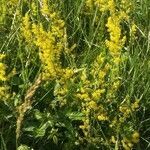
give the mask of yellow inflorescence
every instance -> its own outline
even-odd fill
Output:
[[[66,98],[69,93],[70,88],[69,90],[69,88],[71,85],[73,81],[74,77],[73,78],[74,74],[74,70],[71,68],[65,68],[67,69],[62,69],[62,74],[60,78],[56,80],[56,84],[54,90],[54,95],[56,100],[57,98],[57,102],[59,102],[59,106],[61,107],[66,105],[67,104],[67,100]]]
[[[42,1],[41,6],[41,12],[45,15],[50,15],[49,5],[48,4],[48,0],[42,0],[41,3]]]
[[[130,99],[124,101],[129,103],[118,104],[118,108],[119,108],[117,116],[113,117],[109,113],[110,110],[106,107],[110,103],[114,103],[114,102],[118,103],[116,96],[117,91],[120,87],[122,78],[120,76],[120,66],[124,60],[122,56],[122,50],[126,42],[127,36],[126,38],[125,32],[122,26],[123,22],[130,22],[129,14],[132,8],[131,1],[127,0],[127,1],[123,0],[119,1],[111,0],[86,0],[85,3],[88,8],[92,8],[97,7],[100,13],[107,13],[108,15],[107,21],[105,26],[107,30],[109,36],[105,41],[105,45],[107,49],[107,53],[103,51],[92,64],[92,70],[90,70],[90,77],[93,77],[94,83],[89,79],[90,85],[86,86],[86,88],[83,85],[82,89],[83,93],[77,95],[84,101],[84,109],[90,110],[88,116],[90,115],[91,110],[94,110],[95,117],[100,121],[107,121],[110,123],[109,126],[111,128],[118,134],[118,132],[122,133],[123,131],[121,128],[124,124],[127,119],[131,118],[134,112],[136,112],[139,107],[139,99],[132,103]],[[117,139],[120,144],[126,149],[132,149],[134,143],[138,142],[139,136],[135,134],[137,137],[137,141],[132,135],[132,139],[128,142],[124,141],[125,140],[120,141]],[[131,23],[130,32],[130,36],[134,36],[136,32],[136,25],[133,23]],[[111,140],[118,146],[116,142],[116,137]],[[93,88],[88,91],[86,90],[87,87]],[[87,82],[86,76],[84,75],[85,80],[83,83]],[[93,8],[88,10],[93,11]],[[103,52],[105,53],[102,55]],[[105,94],[105,99],[104,97]],[[130,101],[130,106],[129,104]]]
[[[100,121],[104,121],[109,119],[108,118],[106,114],[100,114],[98,117],[99,122]]]
[[[23,18],[21,31],[23,36],[25,39],[27,43],[32,43],[32,38],[31,25],[29,13],[26,13],[24,17]]]
[[[106,63],[105,65],[105,57],[101,54],[99,55],[98,55],[94,62],[92,64],[90,70],[84,69],[83,70],[80,76],[80,78],[82,82],[80,90],[79,89],[76,95],[76,97],[81,101],[82,107],[82,112],[84,113],[85,117],[83,120],[83,125],[80,126],[80,127],[83,131],[84,134],[86,138],[86,140],[90,140],[92,138],[89,133],[91,127],[90,122],[90,114],[92,113],[94,117],[95,120],[100,121],[107,121],[109,118],[107,114],[107,112],[104,105],[98,103],[102,101],[101,100],[102,98],[104,93],[106,92],[105,89],[106,84],[105,83],[105,78],[107,74],[109,69],[109,65]]]
[[[8,93],[7,92],[8,88],[5,83],[6,80],[7,82],[6,70],[6,66],[2,61],[5,56],[4,54],[0,54],[0,100],[6,100],[8,97]]]
[[[42,13],[44,18],[49,22],[49,26],[47,28],[43,26],[43,23],[34,23],[30,17],[30,13],[26,13],[24,19],[23,17],[22,29],[21,27],[22,34],[28,44],[34,44],[38,47],[39,51],[39,57],[42,63],[42,79],[45,80],[50,80],[55,78],[63,72],[61,69],[60,57],[64,48],[65,37],[65,33],[64,31],[65,27],[64,26],[65,24],[63,20],[61,18],[60,20],[59,12],[53,10],[55,9],[54,4],[50,5],[47,0],[43,0],[41,4],[40,2],[40,9]],[[34,6],[34,11],[35,11],[35,7]],[[36,14],[35,12],[33,13]]]
[[[43,77],[41,77],[45,80],[46,79],[52,78],[56,76],[56,70],[57,68],[55,60],[56,54],[55,56],[56,51],[58,54],[60,51],[56,49],[55,48],[55,44],[54,46],[55,38],[51,35],[50,31],[49,33],[45,31],[44,30],[42,24],[38,25],[34,24],[32,26],[32,31],[35,37],[35,41],[34,42],[39,49],[39,56],[42,63],[43,70],[43,74],[42,72]]]
[[[119,58],[120,60],[121,49],[122,49],[124,45],[126,40],[126,36],[122,36],[121,22],[124,20],[128,20],[129,19],[128,14],[130,11],[131,2],[122,0],[123,1],[119,2],[114,0],[87,0],[86,3],[88,7],[92,7],[93,4],[98,7],[100,12],[104,13],[105,12],[109,12],[110,15],[109,16],[106,24],[107,30],[109,34],[109,41],[107,38],[106,42],[106,46],[108,47],[110,53],[114,59],[114,63],[118,63],[117,64],[120,62]]]
[[[5,72],[6,68],[5,64],[1,62],[2,60],[5,56],[4,54],[0,54],[0,80],[2,81],[6,81],[6,77]]]
[[[122,49],[126,39],[125,35],[122,39],[121,36],[122,36],[121,33],[121,29],[120,24],[121,20],[120,20],[119,16],[117,16],[113,15],[115,16],[110,16],[108,19],[108,21],[106,25],[107,29],[108,27],[108,31],[110,34],[110,40],[106,40],[106,45],[109,49],[110,54],[112,55],[114,59],[120,58],[121,50]]]
[[[9,5],[13,5],[16,6],[18,4],[18,0],[9,0]]]
[[[0,2],[0,6],[1,4],[0,8],[0,12],[1,14],[0,19],[0,23],[3,24],[5,19],[5,17],[7,10],[6,3],[2,2]]]
[[[127,138],[125,137],[124,136],[122,141],[121,139],[121,142],[123,146],[124,150],[132,150],[132,149],[134,145],[134,144],[139,142],[140,136],[138,131],[134,131],[131,136],[132,137]]]
[[[139,132],[135,131],[132,135],[132,139],[131,139],[133,143],[138,143],[139,141],[140,136]]]
[[[136,111],[140,105],[138,100],[133,103],[130,103],[130,108],[128,103],[121,104],[117,101],[116,94],[121,84],[120,70],[120,66],[123,61],[122,56],[122,50],[125,44],[126,40],[125,32],[123,30],[122,25],[123,21],[128,21],[129,19],[128,13],[130,12],[130,5],[126,1],[104,0],[86,0],[86,6],[93,8],[93,6],[98,8],[100,14],[103,13],[108,13],[107,21],[105,27],[107,30],[108,36],[106,40],[104,41],[105,45],[105,49],[101,49],[99,54],[90,66],[83,66],[78,73],[74,70],[72,66],[66,67],[62,67],[61,61],[61,57],[62,53],[66,50],[66,54],[69,54],[66,46],[67,42],[67,36],[65,30],[65,23],[60,17],[59,11],[56,10],[54,4],[47,0],[43,0],[39,2],[40,8],[40,14],[45,21],[48,25],[44,24],[42,21],[36,22],[30,15],[33,13],[26,13],[23,19],[22,27],[21,31],[27,43],[35,44],[38,51],[39,56],[42,66],[42,79],[46,81],[51,80],[56,80],[55,84],[54,91],[55,102],[60,105],[60,109],[63,109],[70,100],[70,99],[75,97],[76,101],[73,101],[79,108],[83,115],[82,122],[79,127],[81,128],[84,134],[84,138],[89,141],[92,137],[91,133],[92,123],[95,121],[102,124],[106,122],[109,123],[109,126],[113,132],[113,134],[120,134],[121,128],[127,119],[131,117],[132,113]],[[137,143],[139,139],[139,135],[137,133],[133,133],[131,141],[120,140],[113,136],[111,140],[114,144],[118,143],[114,140],[117,140],[126,149],[132,148],[134,143]],[[112,111],[110,107],[115,107],[118,111],[115,117]],[[33,2],[31,6],[35,16],[36,14],[36,6]],[[132,33],[136,33],[136,26],[132,23],[131,29]],[[76,87],[72,89],[72,85],[76,85]]]
[[[113,12],[115,11],[115,4],[114,0],[94,0],[96,6],[98,6],[99,10],[103,12],[108,10],[112,10],[110,11]]]

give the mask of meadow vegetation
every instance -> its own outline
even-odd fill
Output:
[[[0,0],[0,67],[0,150],[72,150],[80,149],[83,150],[150,150],[150,5],[149,0],[45,0]]]

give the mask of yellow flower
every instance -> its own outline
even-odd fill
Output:
[[[122,141],[122,145],[124,149],[125,150],[131,150],[131,149],[122,139],[121,143]]]
[[[140,100],[135,100],[134,104],[133,102],[131,106],[131,107],[133,111],[137,109],[138,107],[139,109],[139,104]]]
[[[135,23],[133,21],[130,28],[130,35],[131,37],[135,37],[135,35],[137,31],[137,27]]]
[[[37,7],[35,2],[33,1],[32,0],[31,7],[33,15],[36,15],[37,11]]]
[[[131,148],[133,147],[133,145],[130,141],[129,143],[126,144]]]
[[[116,140],[114,136],[111,136],[111,142],[115,144],[116,142]]]
[[[18,4],[18,0],[9,0],[8,4],[15,6]]]
[[[33,42],[31,42],[32,40],[32,35],[31,28],[31,24],[30,20],[29,13],[26,13],[24,17],[23,18],[21,30],[23,36],[28,43],[29,44]]]
[[[60,56],[62,52],[63,48],[63,41],[64,39],[63,30],[62,26],[63,27],[62,23],[63,21],[58,20],[54,20],[54,22],[50,31],[45,31],[42,24],[38,25],[34,24],[32,26],[32,31],[35,37],[36,38],[34,42],[39,48],[39,56],[41,60],[43,69],[42,77],[43,75],[43,80],[52,79],[56,78],[56,76],[60,75],[63,71],[61,68],[60,60]],[[69,73],[69,71],[65,72],[67,73]],[[70,74],[66,75],[68,76]],[[70,72],[71,74],[71,71]]]
[[[42,14],[47,15],[51,14],[50,13],[48,4],[48,0],[42,0],[42,6],[41,10]]]
[[[105,76],[107,72],[101,70],[98,75],[99,79],[103,79]]]
[[[85,2],[87,7],[91,9],[93,6],[93,0],[86,0]]]
[[[63,78],[67,79],[71,78],[74,73],[73,69],[66,68],[68,69],[64,69],[64,74]]]
[[[134,143],[138,143],[139,141],[140,136],[139,132],[135,131],[132,135],[132,142]]]
[[[99,114],[101,115],[97,115],[99,116],[97,117],[99,121],[103,121],[108,120],[108,116],[107,118],[106,114]]]
[[[81,99],[86,100],[84,101],[89,101],[90,99],[88,94],[86,93],[81,95]]]
[[[96,102],[92,101],[91,101],[88,103],[89,107],[90,108],[96,110],[98,108]]]
[[[5,72],[6,66],[2,63],[0,61],[0,81],[6,81],[6,77]]]
[[[1,63],[2,59],[6,56],[4,54],[0,54],[0,100],[4,100],[8,98],[9,96],[7,92],[8,88],[8,87],[5,83],[6,80],[7,82],[6,70],[6,66],[2,61]]]
[[[0,62],[4,57],[5,59],[5,55],[4,54],[0,54]]]
[[[102,95],[105,91],[105,89],[99,89],[95,90],[92,94],[92,98],[95,100],[97,100],[101,98],[101,93]]]

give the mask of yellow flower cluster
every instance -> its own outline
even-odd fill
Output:
[[[81,101],[82,109],[83,114],[84,112],[85,117],[83,121],[83,125],[80,126],[80,127],[83,131],[88,141],[91,138],[89,133],[90,127],[90,115],[92,114],[96,120],[100,121],[104,121],[108,120],[107,112],[104,106],[103,105],[105,102],[103,104],[101,100],[103,96],[102,96],[105,92],[105,87],[106,85],[105,78],[107,74],[109,69],[109,66],[106,62],[105,64],[105,59],[103,55],[101,54],[99,55],[98,55],[96,59],[92,64],[90,70],[87,70],[85,67],[84,70],[82,72],[80,77],[81,81],[81,86],[79,90],[77,92],[76,97]]]
[[[129,19],[128,14],[130,10],[131,3],[128,0],[126,1],[123,0],[119,2],[114,0],[86,0],[86,4],[88,7],[92,7],[94,5],[98,7],[100,12],[109,12],[109,15],[108,20],[106,25],[109,35],[110,35],[109,40],[106,40],[106,46],[108,47],[109,51],[109,52],[112,56],[114,60],[112,61],[116,64],[119,64],[120,60],[121,61],[120,57],[121,51],[126,40],[126,37],[124,36],[122,36],[121,22],[124,20],[128,20]]]
[[[107,100],[108,98],[111,102],[114,97],[115,99],[115,94],[118,89],[120,86],[121,80],[119,72],[120,72],[119,69],[121,62],[125,60],[122,59],[122,50],[126,41],[126,37],[127,36],[123,35],[123,30],[121,25],[124,20],[126,21],[130,20],[129,19],[128,13],[130,12],[131,5],[130,1],[126,0],[128,1],[121,0],[123,1],[107,0],[86,0],[85,2],[87,7],[92,8],[94,7],[92,6],[98,7],[100,13],[108,13],[109,15],[107,19],[106,27],[110,37],[105,40],[105,44],[108,49],[108,53],[110,54],[110,58],[109,56],[103,56],[105,57],[109,57],[109,61],[107,66],[108,66],[110,70],[109,75],[109,81],[107,81],[108,83],[109,88],[107,90]],[[102,69],[100,75],[102,76],[108,71],[104,71],[103,73]]]
[[[100,54],[96,61],[92,63],[93,69],[94,70],[90,70],[90,77],[93,77],[95,81],[94,83],[90,80],[90,88],[93,87],[88,92],[86,91],[84,85],[82,90],[85,93],[80,94],[81,101],[82,100],[86,99],[84,103],[89,104],[84,106],[86,106],[87,110],[94,110],[94,115],[99,121],[103,121],[107,120],[110,123],[109,126],[113,131],[122,135],[123,130],[121,128],[127,125],[123,123],[135,113],[139,107],[139,99],[132,103],[129,99],[124,101],[128,103],[118,104],[116,96],[117,91],[120,87],[122,78],[120,76],[120,65],[124,60],[122,54],[122,50],[125,44],[126,40],[125,32],[122,27],[122,23],[125,21],[129,23],[129,14],[131,10],[131,2],[128,0],[114,1],[116,0],[86,0],[85,3],[88,8],[92,8],[97,7],[100,13],[107,13],[108,15],[106,26],[109,37],[105,40],[105,44],[108,50],[107,53],[105,51],[103,57]],[[117,141],[126,149],[132,149],[134,143],[135,143],[138,142],[139,134],[136,134],[137,138],[136,142],[134,142],[134,138],[128,142],[122,141],[114,137],[110,140],[117,145],[116,142]],[[117,103],[119,108],[116,116],[113,115],[110,110],[105,107],[112,103]],[[132,22],[130,29],[130,34],[134,35],[136,31],[136,25]],[[129,126],[133,129],[135,127]],[[87,83],[87,80],[83,81]],[[106,100],[103,102],[103,98]],[[104,50],[100,53],[102,54]],[[103,95],[104,92],[105,99]],[[92,9],[88,9],[91,11]]]
[[[31,6],[31,8],[33,16],[36,16],[37,14],[37,8],[38,10],[37,5],[38,4],[34,1],[32,1]]]
[[[108,118],[107,114],[100,114],[99,116],[98,114],[98,119],[99,121],[103,121],[108,120]]]
[[[140,136],[139,132],[135,131],[132,135],[132,139],[131,139],[133,143],[138,143],[140,138]]]
[[[90,117],[89,119],[90,111],[91,109],[95,110],[97,108],[97,104],[95,102],[91,102],[90,96],[90,92],[91,88],[90,85],[90,81],[88,80],[87,71],[85,68],[82,72],[82,73],[80,77],[82,83],[81,87],[76,95],[77,99],[79,99],[81,101],[82,113],[84,113],[85,116],[83,120],[81,121],[83,121],[83,125],[80,125],[80,127],[82,130],[85,136],[86,137],[88,138],[89,137],[90,125]]]
[[[138,143],[140,138],[139,132],[138,131],[134,131],[131,136],[132,137],[128,138],[124,137],[122,141],[121,139],[121,142],[123,146],[124,150],[132,150],[134,144]]]
[[[103,12],[104,11],[111,10],[111,12],[114,12],[115,10],[115,4],[114,0],[93,0],[95,1],[95,5],[98,6],[100,11]]]
[[[5,56],[4,54],[0,54],[0,100],[5,100],[9,97],[8,96],[7,92],[8,88],[5,83],[6,79],[7,81],[6,72],[6,67],[4,63],[2,61]]]
[[[4,22],[5,20],[6,22],[6,19],[9,15],[9,17],[15,14],[16,16],[15,12],[16,14],[16,9],[19,2],[18,0],[8,0],[10,1],[5,0],[1,0],[0,3],[0,12],[1,14],[0,19],[0,23],[2,18]]]
[[[17,6],[16,5],[18,4],[18,0],[9,0],[8,4],[11,5]]]
[[[120,17],[116,15],[113,15],[109,17],[106,26],[108,29],[109,34],[110,32],[110,40],[106,40],[106,45],[109,49],[110,54],[111,54],[114,59],[114,61],[117,65],[120,61],[119,60],[121,52],[120,50],[121,50],[125,42],[126,38],[125,35],[121,40],[121,29],[120,25],[121,19]]]
[[[56,80],[56,84],[54,90],[54,92],[55,100],[59,103],[60,107],[65,106],[63,105],[67,104],[67,100],[66,98],[69,91],[69,88],[72,83],[74,79],[73,74],[74,76],[74,72],[73,69],[67,68],[66,69],[62,69],[62,73],[63,72],[60,78]]]
[[[34,24],[32,24],[32,31],[35,37],[36,38],[34,42],[39,49],[39,56],[42,63],[43,70],[42,77],[45,81],[47,79],[51,79],[55,77],[56,77],[58,67],[55,61],[55,59],[59,59],[58,58],[56,55],[56,54],[60,54],[60,50],[62,49],[56,49],[55,44],[55,37],[53,37],[51,32],[46,32],[43,27],[42,24],[38,25]]]
[[[48,0],[42,0],[41,8],[42,6],[41,11],[44,15],[51,15],[49,8]]]
[[[110,61],[111,59],[110,75],[109,88],[107,94],[107,98],[110,99],[114,98],[115,96],[115,94],[118,89],[120,85],[119,65],[123,60],[121,57],[122,51],[121,51],[126,41],[126,36],[123,36],[122,33],[121,23],[125,20],[127,21],[129,19],[128,15],[129,11],[129,7],[125,7],[124,5],[126,5],[126,2],[122,1],[120,2],[112,0],[96,0],[97,5],[98,3],[98,7],[99,7],[101,12],[105,12],[105,11],[109,12],[109,17],[108,17],[106,25],[108,33],[109,33],[109,40],[108,38],[105,42],[108,49],[108,51],[111,56]]]
[[[5,56],[4,54],[0,54],[0,80],[2,81],[6,81],[6,77],[5,72],[6,68],[5,64],[1,62],[2,60]]]
[[[139,100],[134,100],[136,101],[130,104],[129,105],[130,98],[129,100],[129,96],[126,96],[126,97],[121,105],[120,104],[119,111],[122,113],[117,117],[119,118],[115,117],[114,118],[111,123],[110,126],[111,128],[115,128],[116,130],[116,131],[122,127],[123,127],[126,121],[127,124],[127,119],[130,118],[132,118],[133,114],[139,107]],[[129,134],[129,132],[127,137],[126,137],[122,135],[120,135],[124,137],[123,138],[122,140],[119,140],[125,150],[131,150],[133,147],[133,145],[139,142],[140,135],[138,135],[140,134],[136,131],[133,132]],[[113,136],[112,135],[111,142],[113,142],[115,144],[117,141],[115,137]],[[132,128],[132,126],[129,127],[133,129],[131,130],[135,130]],[[123,129],[124,128],[120,129],[123,130]]]
[[[26,13],[22,20],[23,20],[22,23],[21,31],[22,35],[25,39],[28,44],[32,43],[32,36],[31,25],[29,13]]]
[[[113,60],[114,64],[118,65],[120,63],[121,59],[120,56],[121,58],[121,51],[124,45],[126,40],[126,36],[123,36],[122,38],[121,25],[122,20],[127,18],[127,14],[126,14],[122,11],[117,11],[116,9],[116,12],[112,13],[110,9],[111,14],[108,19],[106,26],[108,30],[107,30],[110,36],[108,41],[107,39],[106,42],[106,46],[108,47],[109,51],[109,52],[113,58]]]
[[[131,23],[130,32],[130,37],[134,39],[136,39],[136,35],[135,37],[137,31],[137,27],[135,23],[133,22]]]
[[[135,144],[139,142],[140,136],[139,132],[138,131],[134,131],[131,135],[131,136],[127,138],[128,137],[123,137],[123,138],[120,142],[122,145],[124,150],[132,150],[134,145]],[[115,144],[117,143],[115,142],[118,142],[116,137],[115,136],[111,136],[110,142],[111,142]]]
[[[0,14],[1,12],[0,19],[0,24],[4,24],[6,13],[7,15],[7,10],[6,1],[0,1]]]
[[[21,27],[22,34],[26,41],[28,43],[32,45],[33,43],[38,47],[39,51],[39,57],[42,63],[42,79],[45,80],[50,80],[55,78],[63,72],[61,69],[60,57],[64,48],[65,35],[64,28],[64,22],[61,18],[60,20],[59,12],[57,12],[55,8],[53,3],[48,4],[48,0],[43,0],[40,4],[40,9],[42,13],[46,20],[47,21],[49,22],[49,26],[45,27],[42,22],[36,23],[31,19],[30,15],[32,15],[32,13],[26,13],[24,18],[23,16],[23,18],[22,29]]]
[[[139,100],[135,100],[135,102],[130,104],[130,107],[129,104],[123,103],[124,104],[120,105],[119,110],[122,114],[122,117],[119,118],[120,122],[124,123],[123,122],[128,118],[131,117],[132,113],[136,111],[137,111],[137,110],[139,107],[139,103],[140,101]]]
[[[87,7],[91,9],[93,7],[94,1],[92,0],[86,0],[85,3]]]

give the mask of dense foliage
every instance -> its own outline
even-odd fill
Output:
[[[67,150],[75,149],[92,150],[96,149],[105,150],[133,150],[146,150],[150,149],[150,101],[150,7],[148,0],[143,1],[135,0],[29,0],[1,0],[0,3],[0,64],[0,150],[48,150],[52,149]]]

